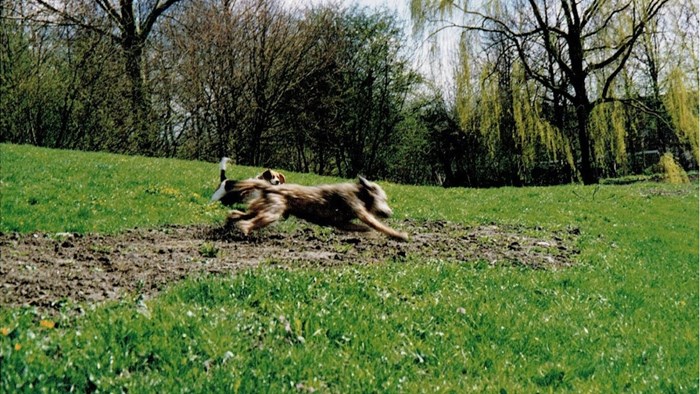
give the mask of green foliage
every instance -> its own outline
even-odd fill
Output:
[[[627,134],[626,127],[626,116],[623,105],[619,102],[598,104],[591,113],[589,124],[589,131],[592,136],[592,141],[596,152],[600,152],[596,157],[599,166],[603,168],[615,166],[624,167],[627,161],[627,150],[625,142]]]
[[[667,70],[664,53],[676,53],[675,48],[659,50],[666,42],[692,48],[682,26],[658,29],[659,20],[641,20],[657,13],[656,5],[693,14],[693,7],[671,2],[643,2],[638,18],[614,11],[615,4],[575,3],[593,33],[577,36],[581,25],[562,37],[566,11],[556,12],[541,1],[508,5],[500,1],[473,4],[465,1],[417,0],[409,2],[416,30],[429,42],[442,43],[442,36],[461,29],[453,91],[414,71],[411,57],[414,52],[399,17],[385,10],[329,5],[295,8],[282,3],[244,0],[236,2],[184,1],[176,8],[167,3],[168,18],[157,17],[157,34],[150,34],[150,24],[136,30],[89,7],[72,10],[87,26],[37,21],[23,2],[9,2],[0,12],[0,141],[58,148],[148,155],[214,161],[225,155],[242,164],[347,177],[359,174],[400,182],[468,186],[538,185],[631,174],[642,170],[632,154],[652,150],[673,151],[686,169],[697,167],[698,100],[695,53],[676,70]],[[427,95],[446,102],[434,104],[444,116],[427,117],[418,109]],[[645,22],[642,53],[623,50],[638,40],[628,29]],[[531,8],[536,5],[554,29],[541,30]],[[587,125],[575,115],[577,107],[589,112],[595,107]],[[588,50],[574,57],[566,47],[577,42]],[[605,102],[614,98],[637,104],[630,107]],[[593,170],[581,173],[587,158],[590,150]],[[43,6],[47,21],[62,19]],[[112,40],[107,31],[124,33],[122,40]],[[578,67],[568,63],[575,58],[583,61]],[[572,78],[571,70],[583,71]],[[427,28],[441,29],[433,35]]]
[[[656,182],[664,180],[664,176],[660,174],[653,174],[651,175],[633,175],[614,178],[610,178],[602,179],[600,183],[610,185],[623,185],[636,183],[641,182]]]
[[[0,113],[2,113],[0,136],[3,141],[21,139],[25,142],[40,144],[51,141],[52,137],[48,131],[59,126],[61,119],[57,110],[61,108],[66,75],[65,65],[60,62],[60,56],[51,52],[51,44],[45,44],[49,48],[31,50],[29,39],[23,32],[22,25],[3,18],[0,22],[4,39],[2,45],[2,52],[7,55],[3,62],[0,78]]]
[[[510,224],[548,229],[577,228],[581,253],[575,267],[552,271],[490,266],[477,261],[443,262],[410,255],[405,261],[331,268],[262,266],[221,277],[193,278],[173,286],[151,300],[144,300],[135,293],[115,303],[84,307],[85,314],[47,316],[32,309],[0,308],[0,392],[129,391],[249,392],[253,391],[388,392],[533,392],[561,390],[575,392],[698,392],[698,186],[643,182],[621,186],[562,186],[545,188],[451,189],[383,184],[398,219],[453,221],[468,224]],[[225,211],[208,209],[206,194],[217,180],[216,164],[61,151],[1,144],[2,231],[58,231],[67,227],[88,231],[118,231],[129,227],[173,223],[211,223]],[[294,182],[311,184],[339,180],[289,172]],[[231,177],[249,176],[252,168],[232,166]],[[96,198],[97,206],[82,217],[74,206],[91,205]]]
[[[484,68],[480,80],[480,96],[478,110],[478,121],[480,134],[484,137],[489,154],[491,159],[495,158],[500,152],[500,146],[502,142],[500,138],[503,130],[501,128],[503,113],[503,101],[501,89],[498,79],[498,75],[493,76],[491,70]]]
[[[477,99],[479,90],[475,86],[472,75],[472,67],[474,67],[470,52],[471,47],[467,43],[472,36],[467,32],[463,32],[460,38],[459,55],[459,62],[455,75],[456,95],[454,103],[460,126],[465,130],[470,130],[474,128],[476,123]]]
[[[665,175],[665,179],[670,183],[675,184],[685,184],[689,183],[689,179],[687,173],[683,169],[677,162],[673,157],[672,153],[666,153],[661,157],[659,165],[663,170]]]
[[[514,122],[514,132],[517,136],[522,150],[522,175],[528,177],[530,172],[535,166],[537,160],[543,157],[538,154],[542,147],[547,158],[554,161],[565,161],[570,169],[575,170],[575,165],[571,142],[564,131],[559,129],[550,123],[545,117],[538,99],[533,93],[537,88],[532,81],[528,81],[525,75],[522,64],[516,62],[513,67],[512,75],[513,93],[513,98],[512,102]]]
[[[629,2],[571,2],[562,8],[550,7],[546,1],[517,2],[509,5],[501,1],[476,2],[462,1],[414,0],[409,3],[414,28],[433,43],[450,42],[441,38],[458,30],[461,35],[454,84],[456,91],[452,104],[466,133],[479,129],[482,137],[477,143],[484,144],[494,177],[506,174],[497,184],[528,184],[551,181],[563,184],[576,176],[586,183],[596,183],[600,176],[628,175],[630,171],[630,155],[649,150],[667,151],[671,145],[677,155],[690,149],[695,159],[684,160],[683,165],[690,169],[697,166],[698,117],[697,56],[690,49],[695,43],[684,21],[669,29],[657,27],[675,18],[667,15],[694,15],[694,7],[663,1],[638,2],[639,14],[619,13],[619,9],[629,6]],[[680,53],[683,59],[676,70],[669,71],[664,65]],[[667,132],[667,117],[673,125],[684,146],[679,146],[673,134]],[[655,103],[663,99],[666,108]]]
[[[676,132],[680,138],[690,144],[696,161],[699,161],[699,151],[698,147],[699,141],[698,126],[699,122],[698,111],[699,104],[697,91],[689,90],[684,82],[684,76],[680,69],[675,68],[669,75],[669,89],[668,93],[665,97],[664,103],[671,117]]]
[[[129,109],[125,84],[114,46],[105,39],[91,31],[65,32],[61,26],[33,26],[34,31],[8,18],[1,22],[9,40],[3,42],[3,51],[9,54],[8,64],[3,64],[0,77],[0,112],[4,115],[0,121],[0,141],[23,143],[49,147],[127,152],[132,148],[129,142]],[[68,41],[63,41],[62,33],[71,37]]]
[[[409,134],[415,131],[399,127],[406,115],[403,110],[407,95],[418,86],[418,75],[410,68],[404,45],[405,39],[396,17],[388,13],[369,14],[366,10],[353,8],[332,12],[332,28],[322,38],[322,42],[333,43],[326,48],[317,48],[314,54],[321,59],[327,58],[330,52],[333,56],[322,75],[315,75],[296,93],[296,97],[305,97],[304,102],[297,103],[307,114],[287,120],[300,136],[310,129],[319,131],[310,136],[309,147],[304,147],[309,165],[323,175],[331,174],[346,177],[353,177],[361,173],[369,177],[384,176],[396,157],[395,152],[410,148],[406,145],[416,140]],[[309,90],[320,93],[311,103],[307,98]],[[300,169],[305,167],[298,164],[293,168]]]
[[[435,166],[433,158],[435,154],[435,143],[426,124],[420,120],[420,109],[416,108],[415,112],[406,111],[402,120],[397,126],[395,144],[385,154],[385,163],[379,175],[384,178],[407,184],[430,184],[435,183]]]

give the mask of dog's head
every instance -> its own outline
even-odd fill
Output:
[[[268,169],[261,174],[257,176],[257,179],[265,180],[271,184],[276,185],[285,183],[285,176],[281,173]]]
[[[364,203],[368,211],[379,217],[386,218],[390,217],[393,213],[392,209],[388,205],[387,196],[383,189],[378,184],[369,181],[363,177],[358,177],[358,183],[360,190],[360,197]]]

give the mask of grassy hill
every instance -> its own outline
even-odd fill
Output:
[[[270,263],[222,275],[197,277],[171,285],[154,298],[144,300],[140,293],[123,295],[119,301],[82,306],[82,315],[0,305],[0,392],[70,391],[321,392],[538,392],[560,390],[579,392],[698,392],[698,184],[678,186],[659,183],[589,186],[573,185],[543,188],[451,189],[383,184],[395,213],[394,224],[403,220],[452,222],[471,227],[490,224],[518,227],[524,234],[576,229],[579,254],[573,267],[541,270],[471,261],[451,261],[412,254],[401,260],[331,267]],[[114,234],[134,228],[156,228],[167,225],[220,225],[227,210],[207,201],[218,181],[218,164],[56,150],[0,144],[1,233],[65,232]],[[289,182],[308,184],[342,181],[306,174],[286,173]],[[251,177],[261,169],[231,165],[230,178]],[[274,228],[280,234],[293,233],[298,222],[290,221]],[[0,252],[12,252],[12,237],[5,237]]]

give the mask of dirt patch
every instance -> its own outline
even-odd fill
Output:
[[[54,234],[0,234],[0,306],[34,306],[44,309],[58,309],[64,300],[79,302],[100,302],[117,298],[126,293],[140,292],[149,297],[164,287],[185,277],[203,274],[228,274],[243,268],[270,261],[291,266],[302,264],[323,267],[354,264],[369,264],[380,261],[405,259],[415,255],[424,258],[512,265],[541,269],[567,267],[575,263],[577,229],[553,233],[534,228],[495,226],[468,227],[446,222],[419,222],[406,220],[402,222],[395,221],[390,224],[411,234],[411,240],[405,243],[391,240],[378,233],[346,233],[299,223],[291,233],[270,227],[247,238],[235,230],[203,226],[166,227],[158,229],[135,229],[116,235],[58,233]]]

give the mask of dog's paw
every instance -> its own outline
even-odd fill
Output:
[[[400,232],[400,233],[395,234],[391,237],[397,240],[405,242],[409,241],[409,237],[407,233]]]
[[[238,223],[238,227],[245,236],[248,236],[252,230],[252,223],[248,221],[242,221]]]

